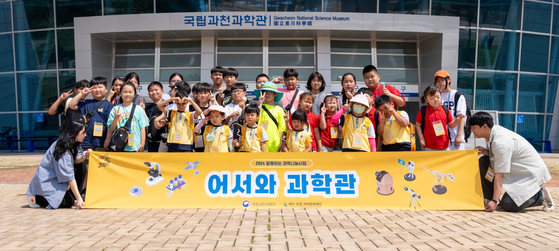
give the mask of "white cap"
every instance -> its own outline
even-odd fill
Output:
[[[370,106],[368,100],[366,96],[362,94],[358,94],[354,96],[353,97],[350,101],[351,102],[362,104],[366,106],[368,109]]]

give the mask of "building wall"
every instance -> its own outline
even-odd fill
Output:
[[[113,55],[105,53],[113,44],[112,40],[94,36],[88,38],[77,35],[84,31],[75,29],[74,17],[183,12],[257,11],[264,12],[352,12],[400,14],[426,17],[445,16],[459,16],[459,34],[449,46],[458,47],[458,58],[440,58],[441,66],[456,65],[456,69],[449,69],[453,77],[453,85],[466,94],[470,107],[477,110],[497,110],[502,125],[534,140],[552,140],[554,150],[559,148],[559,118],[558,113],[559,49],[559,2],[543,1],[495,0],[470,0],[451,3],[442,0],[400,1],[341,1],[291,1],[287,4],[283,1],[240,1],[233,4],[211,1],[127,1],[96,0],[84,2],[38,0],[34,1],[8,1],[0,3],[0,75],[0,98],[4,101],[0,109],[0,141],[9,136],[21,137],[51,135],[57,135],[60,119],[45,113],[62,91],[71,87],[76,79],[91,77],[76,75],[83,68],[93,67],[92,75],[105,75],[110,79],[112,73]],[[442,38],[434,37],[418,42],[421,53],[420,76],[422,87],[430,83],[432,74],[438,63],[428,59],[453,48],[443,48],[439,53],[433,44]],[[211,34],[202,35],[201,72],[208,72],[215,60],[215,40]],[[318,60],[316,70],[328,72],[328,31],[321,31],[316,34]],[[104,62],[98,65],[75,64],[77,58],[90,62]],[[147,25],[138,28],[139,32],[152,28]],[[105,26],[129,25],[107,22]],[[90,43],[89,51],[80,45]],[[6,149],[6,143],[0,143],[0,149]],[[142,16],[142,19],[156,16]],[[93,30],[100,27],[88,27]]]

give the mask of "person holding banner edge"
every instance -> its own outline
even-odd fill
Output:
[[[472,132],[476,138],[484,138],[489,148],[477,147],[478,153],[485,155],[479,159],[480,176],[486,205],[485,211],[490,212],[495,211],[499,204],[503,210],[510,212],[518,212],[530,207],[543,206],[543,210],[547,212],[554,210],[554,203],[549,191],[542,185],[551,179],[547,166],[531,144],[521,136],[503,127],[494,124],[491,115],[485,112],[477,112],[470,117],[469,121]],[[502,188],[506,191],[501,199]]]
[[[49,147],[30,183],[27,192],[29,206],[33,208],[43,207],[48,209],[67,208],[71,208],[74,204],[77,209],[84,209],[84,201],[81,195],[81,188],[79,188],[76,180],[82,178],[75,176],[79,174],[74,172],[74,164],[78,164],[89,158],[92,148],[84,152],[81,147],[81,142],[86,138],[87,125],[77,121],[71,121],[60,134],[60,138]]]

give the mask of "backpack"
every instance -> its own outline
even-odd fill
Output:
[[[468,120],[471,116],[471,111],[467,105],[466,103],[466,117],[464,118],[465,120],[463,133],[464,135],[464,141],[468,143],[468,139],[471,135],[471,128]],[[457,91],[455,94],[454,99],[454,103],[455,107],[454,116],[457,117],[457,111],[456,107],[460,96],[463,96],[463,94]]]
[[[410,135],[410,139],[411,151],[416,151],[416,138],[415,140],[416,135],[415,130],[415,126],[411,123],[408,120],[408,125],[406,126],[406,130],[409,134]],[[402,111],[397,111],[398,114],[401,114]]]

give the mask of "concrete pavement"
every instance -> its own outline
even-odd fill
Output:
[[[559,250],[559,210],[549,213],[542,212],[539,207],[520,213],[468,211],[429,211],[373,210],[305,209],[228,209],[139,210],[119,209],[92,209],[80,210],[68,209],[50,210],[29,208],[24,194],[28,185],[21,184],[0,184],[0,246],[2,250],[450,250],[504,250]],[[551,188],[554,198],[559,198],[559,188]]]

